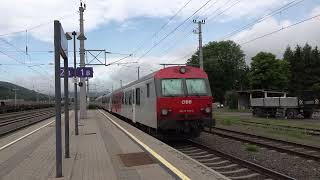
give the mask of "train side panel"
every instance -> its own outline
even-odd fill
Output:
[[[156,93],[154,80],[155,79],[151,78],[140,83],[135,86],[135,95],[136,99],[135,104],[135,111],[136,118],[135,116],[136,122],[140,123],[153,128],[157,128],[156,104],[157,99],[156,97]],[[139,103],[139,99],[140,97],[140,101]]]

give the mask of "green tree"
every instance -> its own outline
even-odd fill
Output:
[[[254,89],[264,89],[283,90],[287,89],[288,84],[289,80],[289,66],[287,62],[286,61],[278,60],[274,54],[265,52],[261,52],[252,58],[250,74],[250,79],[251,87]]]
[[[313,48],[310,45],[306,44],[303,48],[297,45],[294,51],[292,51],[289,46],[284,54],[284,60],[289,63],[291,74],[289,86],[289,91],[293,94],[297,94],[299,91],[304,90],[312,90],[317,89],[318,85],[320,81],[320,60],[319,51],[317,47]]]
[[[224,102],[224,96],[226,91],[233,89],[244,89],[248,88],[249,82],[248,84],[247,76],[248,68],[245,62],[244,58],[245,56],[239,45],[232,41],[221,41],[219,42],[210,42],[203,47],[204,70],[207,72],[209,79],[212,93],[216,101]],[[199,65],[199,57],[198,59],[199,52],[196,52],[187,62],[188,65]]]

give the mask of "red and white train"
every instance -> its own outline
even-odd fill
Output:
[[[204,126],[210,126],[214,124],[212,117],[212,104],[213,100],[207,74],[202,70],[198,68],[187,66],[172,66],[157,71],[127,85],[107,95],[102,96],[96,99],[96,104],[108,111],[112,113],[130,120],[138,126],[144,127],[150,130],[154,130],[158,136],[173,136],[186,138],[199,136],[200,133]]]

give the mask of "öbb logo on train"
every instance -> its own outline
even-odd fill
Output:
[[[183,100],[182,99],[181,104],[192,104],[192,100]]]

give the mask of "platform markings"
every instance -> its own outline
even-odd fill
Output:
[[[158,160],[169,169],[174,173],[180,178],[184,180],[190,180],[190,178],[183,173],[174,166],[160,155],[153,150],[147,145],[145,144],[129,132],[112,119],[106,114],[100,110],[97,110],[106,117],[116,126],[124,132],[132,139],[135,141],[147,151],[154,157]]]
[[[54,120],[52,121],[51,121],[48,123],[38,128],[27,134],[26,134],[19,138],[1,147],[0,146],[0,151],[1,151],[12,145],[25,138],[35,133],[43,128],[48,126],[54,122],[56,121]]]

